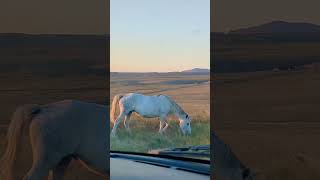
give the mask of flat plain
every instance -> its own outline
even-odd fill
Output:
[[[169,96],[173,99],[191,116],[192,120],[191,124],[192,130],[192,135],[188,137],[183,137],[178,126],[177,118],[170,116],[169,119],[169,127],[163,136],[158,133],[159,125],[159,118],[142,118],[138,115],[134,114],[130,119],[130,127],[132,130],[131,135],[126,131],[122,122],[118,129],[118,136],[115,138],[111,138],[110,147],[111,150],[141,152],[145,153],[151,150],[156,149],[180,147],[199,145],[210,144],[210,78],[209,73],[201,74],[187,73],[111,73],[110,92],[110,103],[112,102],[112,98],[117,94],[123,94],[135,92],[147,95],[153,95],[164,94]],[[112,128],[114,124],[110,123],[110,127]]]

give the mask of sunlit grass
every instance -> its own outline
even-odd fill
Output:
[[[176,122],[171,121],[169,127],[166,132],[162,135],[158,134],[158,129],[154,126],[150,128],[147,123],[143,123],[145,126],[140,125],[133,128],[131,126],[131,133],[127,132],[123,127],[118,129],[116,137],[111,137],[110,149],[119,151],[142,152],[147,152],[154,149],[170,148],[177,147],[182,147],[194,145],[201,145],[210,144],[210,125],[208,121],[206,123],[200,122],[196,122],[192,124],[192,134],[188,136],[183,136]]]

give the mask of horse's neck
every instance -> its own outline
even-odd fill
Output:
[[[174,101],[170,99],[170,100],[172,107],[172,111],[177,117],[181,117],[184,113],[184,111],[182,109],[177,103],[173,102]]]

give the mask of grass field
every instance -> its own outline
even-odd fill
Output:
[[[182,136],[179,129],[177,119],[173,117],[169,117],[169,127],[163,136],[158,133],[159,125],[159,119],[156,118],[144,119],[136,115],[131,116],[130,127],[133,133],[129,134],[122,125],[118,127],[118,137],[111,138],[110,146],[111,150],[142,152],[148,152],[149,150],[156,149],[179,147],[198,145],[210,144],[210,93],[209,74],[203,75],[192,75],[156,73],[158,74],[115,74],[111,75],[111,98],[116,94],[120,94],[133,92],[137,92],[150,95],[163,94],[169,95],[171,97],[191,116],[192,120],[191,126],[192,128],[192,135],[185,137]],[[110,126],[112,129],[113,125],[111,122]]]
[[[214,130],[225,142],[229,144],[241,161],[257,173],[257,180],[290,180],[313,179],[320,179],[320,154],[320,147],[319,143],[320,135],[319,108],[320,102],[320,74],[316,72],[298,71],[284,71],[282,72],[263,72],[247,73],[225,74],[218,74],[213,77],[214,85]]]
[[[208,138],[208,132],[210,131],[210,127],[205,123],[192,123],[192,133],[193,135],[189,137],[185,137],[180,134],[178,127],[175,127],[175,122],[170,123],[171,128],[168,132],[161,136],[157,131],[158,127],[154,127],[150,130],[146,131],[146,127],[135,127],[131,134],[122,129],[118,132],[118,136],[116,138],[112,138],[111,141],[110,148],[113,150],[123,151],[140,152],[147,152],[153,149],[159,149],[171,147],[181,147],[193,145],[201,145],[209,143]],[[140,121],[141,124],[146,125],[151,125],[149,122]]]

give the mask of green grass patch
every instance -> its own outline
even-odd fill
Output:
[[[118,129],[116,137],[111,137],[110,149],[120,151],[141,152],[145,153],[151,150],[156,149],[169,148],[190,146],[197,145],[201,145],[210,144],[210,126],[209,122],[203,123],[198,122],[191,125],[192,129],[192,134],[188,136],[183,136],[177,124],[170,122],[170,125],[165,133],[161,136],[158,132],[158,129],[154,128],[149,128],[148,124],[144,124],[144,126],[131,127],[131,134],[124,129],[123,127]]]

